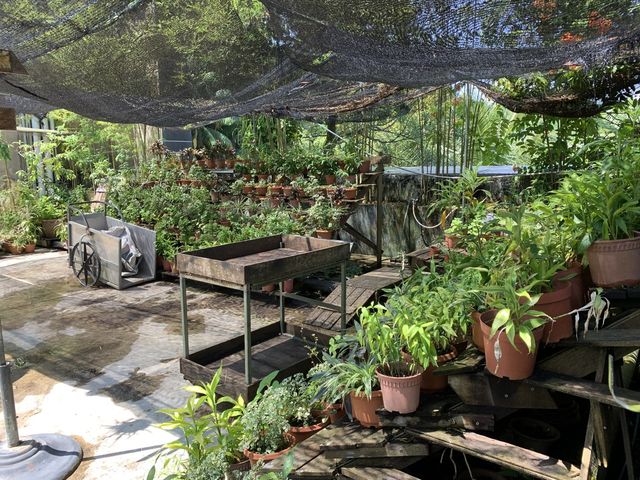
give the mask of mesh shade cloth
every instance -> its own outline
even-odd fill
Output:
[[[265,0],[261,3],[253,0],[3,0],[0,4],[0,47],[14,51],[30,75],[0,75],[0,92],[68,109],[93,118],[122,122],[140,122],[163,127],[199,123],[235,115],[261,113],[305,119],[335,118],[361,120],[403,110],[398,106],[440,85],[466,79],[488,79],[577,64],[586,67],[603,65],[619,55],[622,46],[633,52],[638,32],[637,1],[483,0]]]

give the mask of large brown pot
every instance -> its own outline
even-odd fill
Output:
[[[46,219],[41,221],[42,233],[42,237],[46,239],[52,239],[57,237],[56,233],[56,229],[63,223],[63,219]]]
[[[34,253],[36,248],[36,244],[35,243],[31,243],[24,246],[24,253]]]
[[[590,246],[587,251],[591,277],[595,285],[602,287],[610,287],[631,286],[640,284],[640,236],[622,240],[596,241]]]
[[[555,288],[550,292],[542,294],[534,308],[556,319],[544,325],[544,343],[556,343],[565,338],[570,338],[573,334],[573,324],[571,315],[565,315],[572,310],[572,286],[567,282],[559,282]],[[555,318],[561,315],[561,317]]]
[[[560,282],[565,282],[571,284],[571,301],[572,309],[576,309],[581,307],[585,304],[586,296],[586,291],[583,273],[583,268],[581,264],[575,261],[569,268],[560,271],[555,274],[553,278],[554,285]]]
[[[334,232],[330,230],[320,229],[316,229],[316,234],[317,238],[331,240],[333,237]]]
[[[248,458],[252,466],[257,464],[260,460],[261,462],[266,463],[286,454],[293,448],[295,444],[295,440],[293,436],[286,432],[285,436],[286,436],[290,446],[283,450],[276,452],[268,454],[262,454],[250,451],[245,448],[243,452],[246,458]]]
[[[329,425],[329,419],[325,419],[317,423],[309,426],[297,427],[290,427],[289,433],[295,440],[295,445],[305,440],[311,436],[324,428]]]
[[[482,313],[475,311],[471,313],[472,323],[471,330],[472,328],[472,340],[474,344],[480,352],[484,353],[484,343],[481,325],[481,321],[480,318]]]
[[[398,377],[386,375],[377,370],[376,372],[382,393],[383,403],[385,410],[402,414],[412,413],[416,411],[418,407],[420,399],[420,388],[422,381],[422,368],[418,372],[412,375]]]
[[[9,242],[2,242],[2,248],[7,252],[13,255],[18,255],[23,253],[24,251],[24,247],[20,246],[20,247],[13,244]]]
[[[433,373],[437,366],[431,365],[425,369],[422,375],[421,388],[422,392],[431,393],[441,391],[447,388],[448,384],[448,375],[436,375]],[[458,353],[455,347],[451,346],[451,351],[445,354],[439,355],[437,358],[437,362],[438,366],[443,364],[456,358]]]
[[[527,378],[532,374],[535,366],[539,344],[542,338],[544,329],[541,327],[533,331],[536,344],[536,349],[531,353],[529,353],[526,345],[517,335],[515,342],[517,349],[512,346],[505,333],[502,330],[491,338],[491,324],[498,310],[490,310],[481,314],[481,325],[483,334],[484,342],[486,365],[487,370],[492,374],[498,377],[503,377],[513,380],[519,380]],[[495,347],[497,343],[500,347],[501,355],[500,361],[497,360],[495,354]]]
[[[384,407],[383,403],[382,392],[380,390],[372,392],[371,400],[362,394],[356,395],[354,391],[350,393],[350,397],[353,417],[364,427],[380,427],[380,419],[376,412],[379,409]]]
[[[352,200],[356,199],[357,195],[357,188],[353,187],[347,187],[349,188],[344,188],[343,191],[344,198],[348,200]]]

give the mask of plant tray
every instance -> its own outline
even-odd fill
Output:
[[[349,259],[351,246],[347,242],[292,235],[277,235],[268,237],[182,253],[177,255],[177,266],[181,275],[185,277],[225,285],[262,285],[282,281],[336,265]]]

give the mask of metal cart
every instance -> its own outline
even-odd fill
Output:
[[[68,205],[68,239],[69,265],[82,285],[91,286],[101,283],[120,290],[154,280],[156,275],[155,231],[132,224],[124,222],[120,211],[115,205],[101,201],[88,201]],[[107,231],[115,227],[126,227],[134,244],[142,255],[137,264],[137,272],[128,271],[123,264],[123,256],[122,239]],[[99,204],[103,206],[103,210],[89,213],[81,211],[80,205]],[[117,212],[118,218],[107,217],[108,208]]]

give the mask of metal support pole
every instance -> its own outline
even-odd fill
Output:
[[[252,382],[251,353],[251,347],[252,343],[251,336],[251,299],[250,295],[251,291],[251,284],[245,284],[243,295],[245,328],[244,341],[245,367],[245,382],[248,387]]]
[[[183,350],[184,358],[188,358],[189,354],[188,324],[187,307],[186,279],[182,276],[180,276],[179,281],[180,290],[181,310],[181,322],[183,345]]]
[[[284,286],[284,282],[280,281],[279,284],[279,306],[280,322],[280,326],[281,334],[285,334],[285,307]]]
[[[377,185],[376,188],[376,242],[377,246],[376,253],[376,262],[377,268],[382,268],[382,256],[383,252],[382,243],[383,221],[383,211],[382,207],[384,182],[384,165],[383,161],[385,157],[383,157],[377,165],[376,170],[378,174],[376,180]]]
[[[342,262],[340,266],[341,286],[340,314],[341,316],[341,331],[343,334],[346,330],[346,321],[347,323],[346,312],[347,308],[346,301],[347,296],[346,279],[346,262]]]
[[[20,444],[15,408],[11,377],[11,368],[10,364],[6,362],[4,347],[4,342],[1,322],[0,325],[0,395],[2,399],[6,438],[7,447],[14,447]]]

